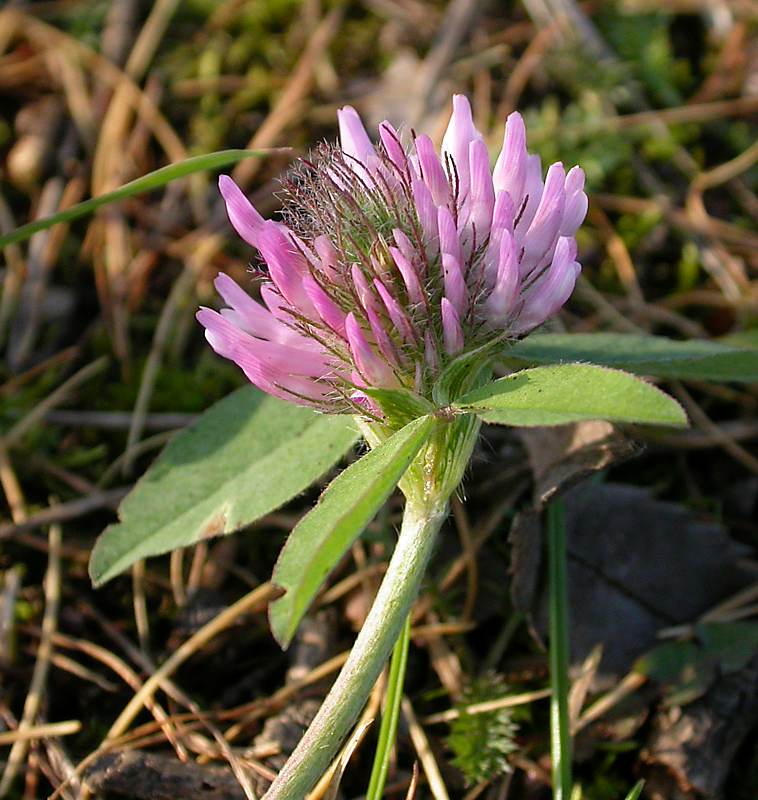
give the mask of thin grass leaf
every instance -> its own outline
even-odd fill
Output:
[[[408,616],[392,654],[384,709],[366,800],[382,800],[383,793],[389,766],[391,753],[397,730],[407,664],[410,636],[411,620]]]
[[[626,796],[625,800],[637,800],[641,795],[642,789],[644,788],[645,782],[644,780],[639,780]]]
[[[658,336],[598,332],[592,333],[535,334],[503,351],[503,358],[510,363],[527,366],[574,362],[586,362],[621,369],[635,374],[666,378],[717,381],[758,382],[758,353],[752,339],[746,337],[720,341],[701,340],[697,339],[681,341]]]
[[[553,787],[553,800],[568,800],[571,795],[572,784],[571,755],[572,749],[568,708],[569,680],[568,607],[566,549],[566,537],[562,501],[555,501],[547,509],[548,574],[549,586],[549,654],[551,694],[550,705],[550,729]]]
[[[8,233],[0,236],[0,248],[28,239],[35,233],[60,223],[67,222],[89,215],[101,207],[139,194],[160,188],[173,181],[198,172],[221,168],[251,157],[262,157],[272,152],[271,150],[250,150],[232,149],[192,157],[183,161],[162,167],[125,184],[110,192],[89,199],[57,213],[34,221],[19,227]]]

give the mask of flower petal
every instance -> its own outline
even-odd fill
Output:
[[[458,314],[452,303],[443,297],[441,301],[441,313],[444,344],[447,355],[453,356],[462,351],[464,346],[464,338],[460,319]]]
[[[532,221],[539,205],[543,189],[541,158],[537,155],[528,155],[526,162],[526,173],[522,197],[518,201],[514,200],[516,207],[517,222],[515,226],[516,242],[520,242]]]
[[[445,162],[445,154],[449,155],[453,160],[458,178],[458,200],[459,204],[463,203],[468,193],[470,181],[468,155],[470,142],[484,138],[474,126],[471,108],[468,99],[463,95],[453,95],[453,113],[443,138],[441,146],[443,166]]]
[[[377,156],[373,145],[357,112],[352,106],[346,106],[338,110],[338,118],[340,141],[340,147],[344,153],[364,165]]]
[[[437,210],[431,192],[425,183],[420,178],[412,177],[412,191],[415,207],[428,252],[433,253],[437,251]]]
[[[513,234],[513,228],[515,209],[511,196],[506,190],[500,190],[497,195],[493,212],[492,222],[488,244],[484,257],[485,286],[490,289],[494,284],[497,277],[502,239],[505,233]]]
[[[560,230],[561,236],[574,236],[586,216],[588,205],[588,199],[584,191],[585,176],[583,170],[576,165],[567,173],[565,184],[566,199],[565,208]]]
[[[237,327],[231,320],[211,309],[203,308],[197,312],[196,318],[206,329],[206,338],[217,353],[238,363],[239,354],[248,353],[271,369],[284,374],[297,374],[309,377],[321,377],[331,372],[332,368],[323,355],[307,351],[300,348],[254,337]]]
[[[418,165],[422,179],[430,191],[435,205],[440,206],[448,203],[451,195],[447,176],[437,156],[432,140],[427,136],[422,134],[415,138],[415,147],[418,158]]]
[[[522,241],[523,253],[520,266],[522,277],[550,262],[557,242],[565,206],[565,172],[562,164],[558,162],[551,165],[548,171],[541,199],[533,219]]]
[[[504,230],[501,240],[497,274],[494,286],[485,303],[485,310],[487,318],[493,326],[503,326],[516,305],[520,283],[519,278],[519,272],[518,255],[514,238],[510,232]]]
[[[495,165],[493,173],[493,180],[495,191],[507,191],[512,199],[514,206],[519,207],[523,197],[526,174],[527,157],[525,125],[521,116],[518,112],[513,112],[507,119],[504,132],[503,145]]]
[[[562,307],[572,292],[581,267],[574,259],[575,251],[575,243],[569,237],[561,237],[558,242],[550,268],[527,290],[524,303],[515,325],[515,333],[524,333],[540,325]]]
[[[401,175],[406,175],[408,170],[408,160],[396,129],[386,120],[379,124],[379,134],[380,140],[388,157],[391,162],[397,169]]]
[[[319,283],[311,275],[307,275],[304,279],[304,288],[322,321],[330,328],[341,337],[345,338],[345,314],[329,296]]]
[[[218,181],[219,190],[225,202],[227,212],[230,222],[242,239],[254,247],[258,248],[258,242],[264,223],[263,219],[230,176],[226,175],[220,175]]]
[[[477,250],[486,241],[490,232],[495,202],[495,195],[492,176],[490,172],[489,152],[485,143],[479,139],[470,143],[469,148],[470,191],[468,207],[468,223],[467,227],[471,228],[472,242],[475,235],[475,246]]]
[[[303,279],[308,273],[307,263],[302,253],[298,251],[286,228],[268,220],[263,226],[258,245],[260,253],[267,265],[272,279],[284,298],[296,309],[307,317],[314,318],[315,309],[303,286]]]
[[[407,291],[410,302],[414,304],[421,304],[423,301],[423,292],[416,269],[413,265],[399,249],[391,247],[388,249],[397,267],[400,272]]]
[[[438,219],[444,290],[445,297],[452,303],[459,315],[464,315],[468,302],[468,294],[463,269],[463,258],[458,234],[451,214],[447,207],[438,207]]]
[[[375,279],[374,284],[383,302],[391,321],[402,337],[407,342],[412,342],[415,338],[411,325],[405,313],[400,305],[381,280]]]
[[[387,362],[374,352],[364,334],[354,315],[349,313],[346,319],[346,332],[350,349],[356,366],[361,376],[369,386],[391,388],[397,386],[397,380]]]

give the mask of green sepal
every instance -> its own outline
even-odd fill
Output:
[[[396,430],[421,416],[432,414],[436,410],[430,401],[425,398],[407,389],[361,388],[362,391],[379,405],[386,418],[387,427]]]

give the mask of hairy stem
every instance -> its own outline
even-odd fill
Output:
[[[407,502],[398,542],[372,607],[347,660],[311,725],[262,800],[302,800],[328,767],[363,707],[396,641],[418,591],[440,528],[447,515],[447,499],[434,498],[425,502]]]

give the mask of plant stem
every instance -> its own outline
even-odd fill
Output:
[[[309,728],[265,795],[263,800],[302,800],[328,767],[365,703],[398,637],[418,591],[436,540],[436,536],[447,514],[447,499],[435,498],[425,502],[407,502],[398,542],[372,607],[345,664]]]
[[[410,638],[411,620],[409,615],[394,648],[391,661],[385,704],[372,771],[365,800],[381,800],[388,770],[390,753],[397,729],[406,670]]]
[[[551,694],[550,717],[553,794],[554,800],[569,800],[572,786],[571,761],[571,743],[568,712],[569,666],[567,572],[565,527],[562,501],[554,501],[548,508],[547,517],[548,570],[549,574],[549,651]]]

